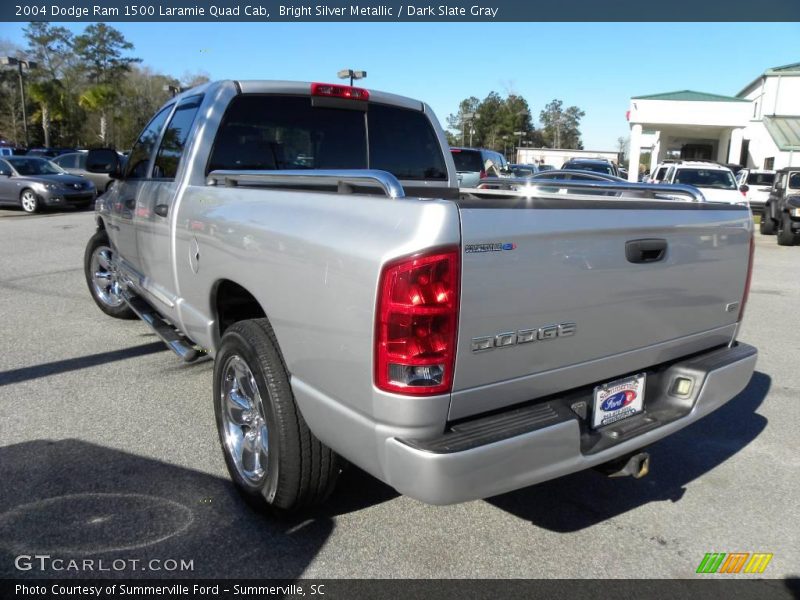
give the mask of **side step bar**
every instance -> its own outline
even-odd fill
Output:
[[[151,305],[139,296],[123,291],[122,296],[126,303],[164,342],[167,346],[185,362],[189,363],[205,356],[205,352],[184,336],[168,323],[153,309]]]

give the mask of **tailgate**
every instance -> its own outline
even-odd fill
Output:
[[[457,419],[580,386],[606,380],[731,341],[733,337],[746,279],[752,223],[745,207],[710,203],[597,201],[565,201],[563,208],[500,207],[502,202],[460,203],[463,252],[459,337],[450,419]],[[666,246],[662,259],[651,262],[631,262],[626,255],[626,243],[646,239]],[[655,258],[646,245],[631,248],[632,260]],[[647,251],[642,257],[635,252],[642,247]]]

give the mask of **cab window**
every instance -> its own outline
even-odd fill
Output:
[[[125,179],[139,179],[147,177],[147,171],[150,159],[154,150],[164,124],[174,105],[169,105],[156,114],[143,131],[134,145],[128,158],[125,174]]]
[[[186,99],[178,105],[163,136],[156,158],[153,171],[153,178],[174,180],[180,161],[188,135],[200,106],[203,96],[197,95]]]

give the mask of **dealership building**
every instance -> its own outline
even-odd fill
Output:
[[[778,169],[788,166],[800,166],[800,62],[769,69],[747,85],[734,97],[687,90],[633,97],[627,114],[630,127],[629,180],[636,181],[641,152],[651,152],[650,171],[665,158],[705,159],[762,169]]]

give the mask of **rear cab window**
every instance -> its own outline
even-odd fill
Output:
[[[746,184],[752,186],[772,186],[774,182],[775,178],[775,173],[758,173],[750,172],[747,177]]]
[[[674,179],[674,183],[693,185],[699,187],[703,187],[719,189],[736,189],[736,184],[731,172],[722,170],[690,169],[678,169]]]
[[[483,164],[480,152],[474,150],[452,149],[451,152],[457,172],[480,172],[483,168]]]
[[[373,103],[354,109],[314,106],[309,96],[286,96],[259,94],[246,94],[234,98],[229,105],[216,137],[206,172],[218,170],[369,169],[386,170],[402,180],[448,180],[446,164],[435,132],[425,114],[420,111]]]

